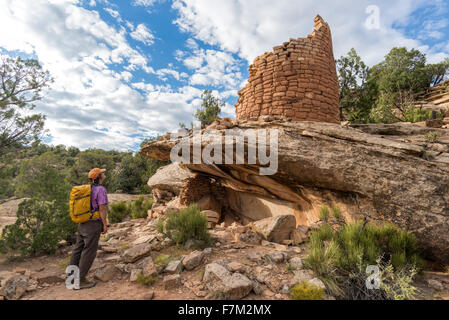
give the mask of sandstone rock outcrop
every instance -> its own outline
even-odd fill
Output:
[[[435,129],[412,124],[342,126],[329,123],[307,122],[285,122],[277,120],[272,122],[244,121],[237,122],[240,129],[279,129],[278,171],[273,176],[264,176],[259,174],[260,164],[182,164],[185,168],[217,182],[236,198],[234,202],[238,204],[244,194],[254,203],[274,203],[278,208],[272,212],[267,205],[262,217],[259,211],[251,212],[251,205],[240,206],[246,210],[238,212],[238,206],[229,209],[236,214],[245,216],[250,220],[257,220],[281,213],[295,215],[298,225],[310,225],[319,220],[319,209],[323,204],[340,206],[342,214],[347,221],[366,218],[381,223],[388,221],[415,233],[427,257],[442,261],[449,262],[449,185],[449,130]],[[169,160],[171,148],[179,141],[160,140],[148,143],[141,150],[141,154],[160,160]],[[201,143],[203,148],[224,134],[224,129],[212,132],[204,131]],[[425,137],[430,131],[438,134],[438,140],[430,144]],[[227,143],[232,143],[235,151],[235,140],[227,141],[222,138],[223,152]],[[247,140],[244,149],[248,150]]]
[[[428,88],[426,91],[418,95],[414,103],[414,107],[426,110],[430,110],[442,113],[447,117],[449,117],[449,80],[448,80],[436,86]]]
[[[282,115],[290,118],[294,121],[317,121],[339,123],[339,95],[338,82],[333,52],[331,31],[329,25],[318,15],[314,20],[315,24],[314,30],[306,38],[292,39],[282,45],[273,48],[273,52],[263,54],[255,59],[253,64],[249,68],[249,75],[248,84],[239,93],[239,99],[236,105],[236,113],[237,119],[247,119],[264,115]]]
[[[193,176],[191,172],[182,168],[177,163],[173,163],[166,166],[159,168],[153,176],[151,176],[147,183],[150,188],[165,190],[172,192],[178,195],[181,188],[184,180]]]
[[[296,227],[296,219],[294,215],[278,215],[278,216],[267,218],[257,221],[253,223],[253,229],[258,233],[262,235],[268,241],[280,243],[284,240],[290,239],[290,235]]]

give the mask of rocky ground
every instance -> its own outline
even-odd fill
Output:
[[[307,252],[307,244],[303,243],[297,246],[285,245],[261,240],[247,227],[235,224],[229,226],[219,225],[211,231],[215,244],[211,247],[196,251],[193,242],[183,246],[175,246],[156,231],[154,219],[138,219],[111,225],[108,234],[102,237],[96,259],[88,277],[97,279],[97,286],[87,290],[73,291],[65,288],[65,271],[72,246],[66,245],[61,247],[56,255],[37,257],[15,262],[4,261],[0,265],[0,291],[9,299],[37,300],[74,299],[222,299],[290,299],[287,289],[302,280],[310,281],[322,286],[321,281],[316,278],[312,271],[303,269],[302,261]],[[416,299],[449,299],[449,274],[440,272],[426,272],[419,276],[415,284],[420,289]],[[153,284],[146,286],[135,280],[139,272],[147,276],[151,275],[158,279]],[[334,299],[328,295],[325,299]]]

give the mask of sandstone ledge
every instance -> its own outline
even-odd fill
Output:
[[[305,221],[304,214],[311,210],[317,211],[316,199],[321,195],[321,199],[328,198],[343,206],[344,213],[356,218],[364,217],[378,222],[389,221],[415,233],[428,258],[449,262],[449,175],[449,131],[444,129],[428,129],[415,124],[375,125],[366,125],[354,127],[325,123],[310,122],[254,121],[235,122],[235,126],[242,129],[273,128],[279,129],[279,170],[274,176],[263,176],[259,174],[259,165],[227,165],[185,164],[184,166],[192,171],[220,179],[225,187],[235,191],[285,201],[296,206],[295,214],[298,222]],[[142,149],[141,154],[160,160],[169,160],[170,150],[178,141],[161,140],[148,143]],[[203,147],[223,133],[224,130],[210,132],[203,130],[202,143]],[[439,138],[433,143],[428,142],[424,136],[429,132],[436,132]]]

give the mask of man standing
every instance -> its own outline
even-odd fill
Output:
[[[104,181],[106,177],[105,173],[106,169],[93,168],[89,173],[88,176],[91,182],[91,209],[92,215],[91,219],[84,223],[79,224],[76,244],[71,256],[70,265],[75,265],[79,267],[80,277],[80,289],[85,289],[93,287],[96,285],[96,281],[87,281],[86,276],[96,256],[100,235],[107,233],[107,208],[108,200],[106,188],[101,185]]]

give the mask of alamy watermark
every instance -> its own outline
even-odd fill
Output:
[[[193,134],[191,137],[188,130],[181,130],[175,133],[170,133],[170,141],[177,141],[177,144],[171,149],[170,158],[172,162],[187,164],[205,164],[209,165],[216,164],[247,164],[260,165],[259,172],[262,175],[273,175],[277,172],[278,166],[278,143],[279,134],[278,129],[242,129],[208,130],[202,131],[199,125],[193,127]]]
[[[380,8],[376,5],[370,5],[366,7],[365,12],[368,16],[364,24],[365,28],[369,30],[379,30],[380,28]]]
[[[77,265],[69,265],[66,269],[66,271],[67,277],[65,282],[66,288],[72,290],[76,290],[80,289],[80,271]]]
[[[371,290],[376,288],[376,290],[380,289],[380,270],[378,266],[374,265],[368,265],[366,269],[366,273],[368,276],[365,282],[366,287]]]

